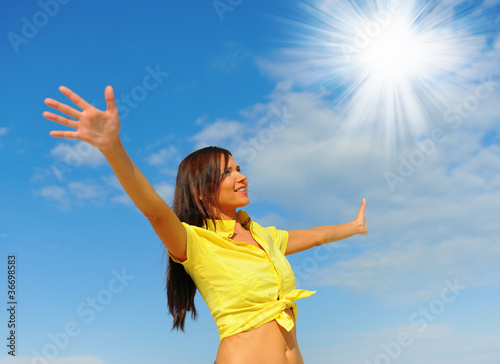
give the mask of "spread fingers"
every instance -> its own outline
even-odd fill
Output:
[[[48,98],[46,99],[45,100],[45,104],[67,115],[76,119],[79,119],[81,115],[81,112],[67,105],[57,101],[53,99]]]
[[[83,110],[91,106],[91,105],[86,102],[85,100],[68,88],[64,86],[59,86],[59,90],[74,103]]]
[[[47,119],[69,127],[77,129],[78,125],[78,122],[59,115],[54,114],[46,111],[47,112],[43,112],[43,116]]]

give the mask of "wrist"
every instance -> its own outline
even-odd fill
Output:
[[[113,154],[123,149],[124,147],[118,135],[117,138],[103,146],[99,147],[100,152],[105,156]]]
[[[363,221],[359,221],[355,220],[351,223],[353,224],[353,228],[354,234],[352,235],[356,235],[358,234],[363,235],[367,234],[367,232],[366,223]]]

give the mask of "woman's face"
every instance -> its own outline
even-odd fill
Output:
[[[240,168],[231,156],[229,156],[227,169],[221,173],[222,181],[219,187],[217,200],[219,208],[222,214],[232,218],[234,216],[236,209],[248,205],[250,201],[247,194],[247,181],[246,176],[240,173]],[[222,157],[221,166],[225,165],[224,157]]]

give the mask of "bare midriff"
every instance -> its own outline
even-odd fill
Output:
[[[243,332],[224,338],[219,345],[216,361],[217,364],[305,364],[300,353],[296,337],[296,326],[289,332],[274,320],[255,329]],[[293,319],[293,311],[289,308],[284,311]]]

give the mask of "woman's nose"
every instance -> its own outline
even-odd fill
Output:
[[[242,181],[247,179],[247,177],[243,174],[241,172],[237,172],[238,174],[238,180]]]

